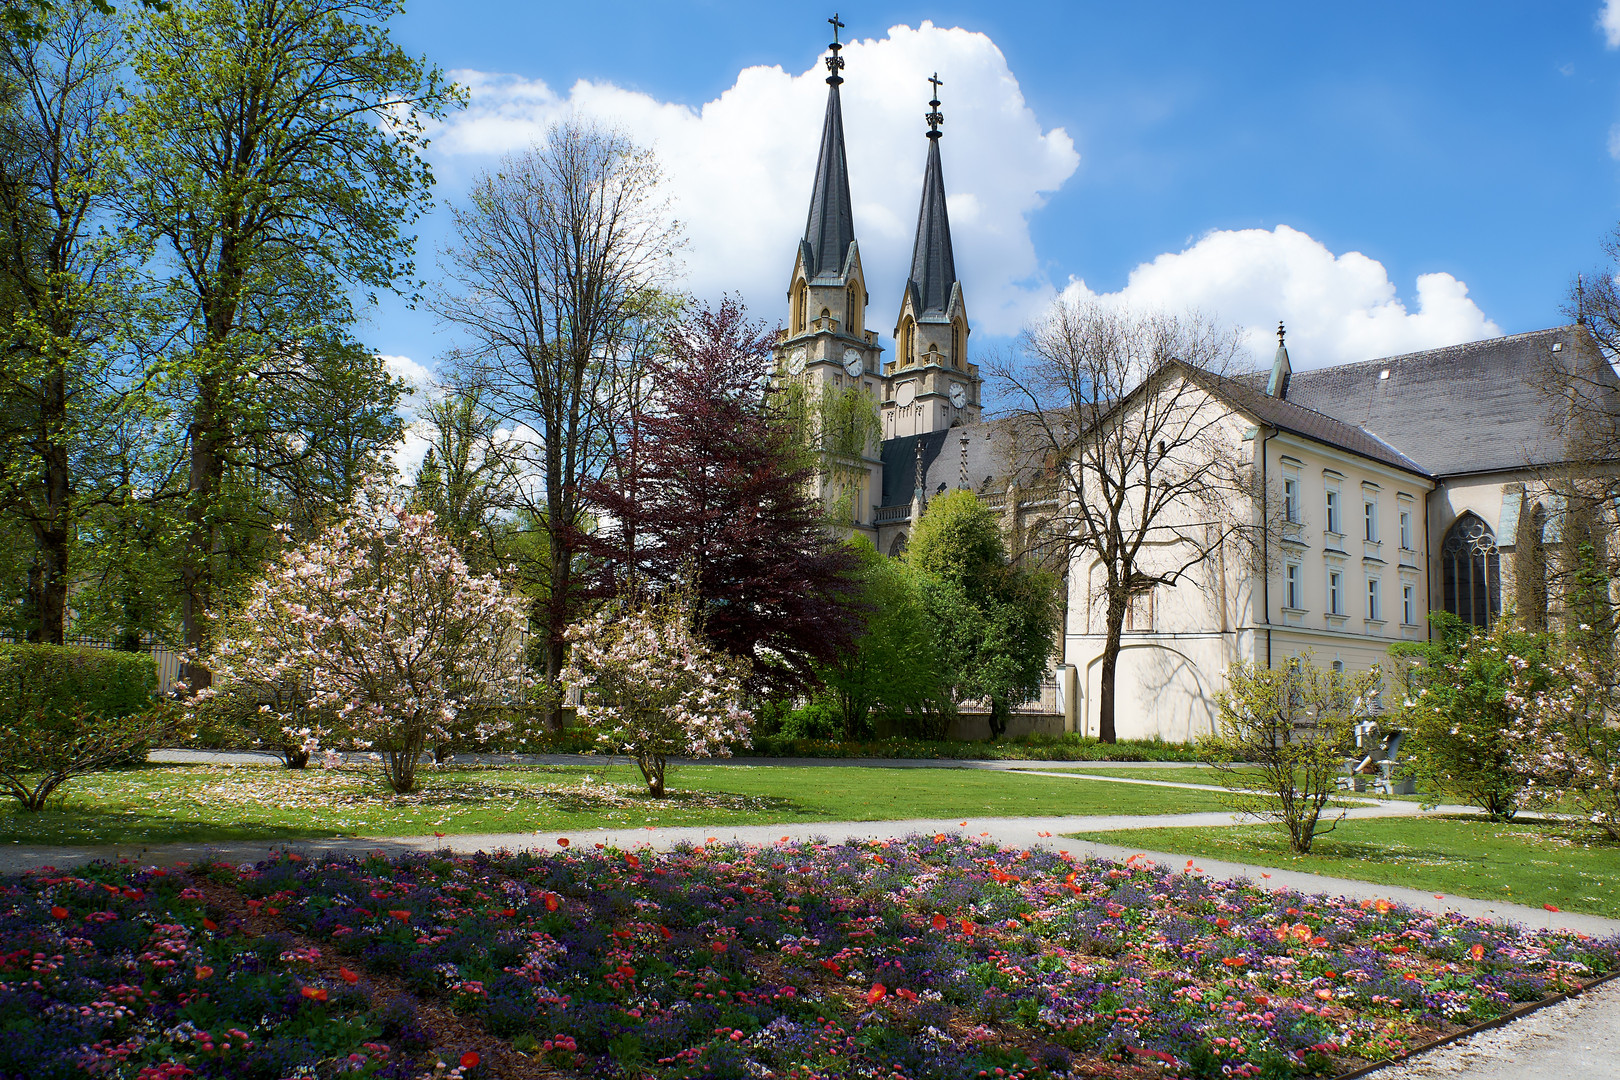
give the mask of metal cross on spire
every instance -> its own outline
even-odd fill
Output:
[[[1285,347],[1285,329],[1283,321],[1279,319],[1277,334],[1279,342],[1279,348]]]
[[[839,54],[842,46],[838,38],[838,31],[845,27],[835,11],[834,16],[827,21],[832,25],[834,33],[834,40],[829,46],[833,54],[824,61],[830,73],[826,81],[830,85],[839,85],[843,80],[839,72],[845,65],[845,61]]]
[[[936,72],[928,80],[933,86],[933,96],[929,103],[932,110],[925,117],[931,128],[926,136],[931,139],[936,139],[940,137],[939,125],[943,123],[943,116],[939,109],[941,102],[938,95],[938,89],[942,82]]]

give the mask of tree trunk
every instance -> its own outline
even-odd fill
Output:
[[[1123,598],[1109,595],[1106,619],[1106,635],[1100,675],[1099,710],[1099,738],[1103,743],[1112,744],[1116,742],[1115,704],[1116,700],[1116,675],[1126,606]]]
[[[186,647],[200,657],[206,645],[203,623],[212,601],[212,565],[217,534],[214,510],[223,468],[218,451],[219,389],[217,377],[207,373],[199,379],[198,398],[190,427],[190,466],[184,549],[181,570],[183,636]],[[188,692],[193,694],[211,685],[211,673],[199,662],[186,662],[180,672]]]
[[[637,763],[646,781],[649,793],[654,798],[663,798],[665,794],[665,776],[667,761],[661,754],[642,754],[637,756]]]
[[[44,505],[32,521],[36,549],[35,570],[30,576],[35,593],[33,600],[35,626],[30,628],[29,639],[53,645],[64,645],[67,601],[69,545],[71,536],[69,460],[64,440],[67,408],[65,371],[60,357],[55,357],[42,385],[40,444]]]

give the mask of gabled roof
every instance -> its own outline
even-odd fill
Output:
[[[1422,465],[1367,431],[1306,407],[1295,401],[1270,396],[1250,380],[1222,376],[1189,364],[1178,364],[1189,380],[1264,425],[1317,441],[1377,462],[1422,476],[1432,475]],[[1301,373],[1294,373],[1291,385],[1296,385]]]
[[[1401,449],[1433,476],[1512,470],[1567,461],[1574,452],[1556,395],[1564,373],[1577,363],[1601,378],[1613,378],[1579,326],[1566,326],[1311,371],[1294,371],[1287,391],[1289,401],[1362,428]]]
[[[931,132],[910,275],[907,285],[917,316],[944,316],[947,312],[956,278],[937,131]]]
[[[805,272],[807,278],[841,275],[850,246],[855,240],[840,97],[838,84],[834,81],[830,86],[818,160],[804,238],[807,261]]]
[[[927,498],[937,497],[941,483],[947,492],[959,488],[962,470],[961,435],[968,434],[967,472],[969,485],[975,491],[1003,491],[1010,480],[1011,462],[1004,422],[1000,421],[959,426],[918,435],[889,438],[882,442],[883,484],[880,506],[908,505],[912,500],[916,485],[916,457],[920,452],[924,471],[924,489]]]

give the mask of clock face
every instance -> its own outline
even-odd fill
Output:
[[[863,369],[863,360],[859,351],[852,348],[845,350],[843,356],[845,373],[852,378],[859,377]]]
[[[902,408],[910,406],[915,398],[915,384],[911,382],[906,382],[897,389],[895,395],[896,404]]]
[[[965,406],[967,399],[966,388],[961,384],[957,383],[953,383],[950,388],[950,400],[953,406],[959,409]]]
[[[806,351],[803,345],[790,350],[787,359],[787,366],[790,374],[799,375],[804,369],[806,357]]]

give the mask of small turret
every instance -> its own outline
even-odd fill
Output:
[[[1277,333],[1278,345],[1266,391],[1269,396],[1285,400],[1291,375],[1291,365],[1285,342],[1285,330],[1283,322],[1279,321]]]

